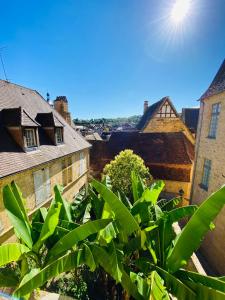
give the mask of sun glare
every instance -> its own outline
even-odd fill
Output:
[[[191,1],[192,0],[176,0],[172,8],[171,14],[171,18],[174,23],[181,23],[187,16],[190,11]]]

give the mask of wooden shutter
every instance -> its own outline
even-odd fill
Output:
[[[45,189],[44,184],[43,171],[41,170],[39,170],[33,173],[34,181],[35,195],[36,201],[36,205],[38,205],[42,203],[45,199]]]

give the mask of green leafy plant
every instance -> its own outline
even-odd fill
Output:
[[[149,170],[145,165],[143,159],[137,155],[133,153],[133,150],[124,150],[119,153],[110,163],[106,165],[103,171],[104,174],[109,176],[111,180],[112,187],[114,191],[121,191],[128,196],[131,196],[131,190],[132,184],[131,175],[132,171],[139,175],[143,179],[150,179],[151,177]]]
[[[20,267],[20,275],[15,277],[12,281],[15,296],[25,299],[29,299],[29,294],[35,289],[43,286],[48,280],[54,280],[58,275],[76,270],[81,266],[86,265],[91,272],[99,272],[103,288],[111,291],[105,294],[112,298],[127,299],[131,296],[136,300],[151,299],[157,300],[166,299],[171,299],[172,295],[179,299],[185,300],[200,299],[225,299],[225,283],[224,278],[204,276],[186,269],[187,264],[193,252],[197,250],[206,232],[213,228],[212,223],[225,203],[225,187],[214,193],[199,207],[193,205],[185,207],[176,207],[181,199],[163,200],[157,200],[164,186],[163,182],[159,181],[149,186],[136,173],[132,171],[131,178],[132,201],[121,191],[113,192],[109,178],[105,179],[102,183],[95,180],[90,184],[88,193],[84,198],[84,202],[80,198],[79,205],[85,204],[82,213],[78,214],[77,219],[72,219],[77,215],[71,214],[72,207],[64,201],[59,188],[55,186],[55,197],[49,209],[39,209],[30,223],[22,204],[22,197],[16,185],[6,186],[3,191],[4,203],[14,227],[19,242],[0,246],[0,267],[12,262],[18,262]],[[173,227],[176,222],[185,217],[190,218],[178,237],[175,233]],[[0,277],[1,287],[5,284],[6,278],[3,273]],[[75,289],[74,293],[81,293]]]

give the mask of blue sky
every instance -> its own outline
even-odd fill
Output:
[[[85,118],[127,116],[142,113],[143,102],[146,98],[152,103],[165,96],[170,96],[177,109],[198,105],[197,100],[208,86],[225,57],[225,37],[224,33],[225,23],[225,0],[194,0],[192,8],[186,20],[175,29],[169,16],[174,0],[44,0],[28,1],[14,0],[12,6],[12,1],[1,1],[0,36],[0,46],[7,46],[2,51],[7,73],[10,81],[36,89],[44,96],[49,92],[52,100],[58,95],[67,95],[73,117]],[[3,72],[0,65],[0,78],[4,79]]]

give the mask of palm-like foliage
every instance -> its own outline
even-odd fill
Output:
[[[12,285],[15,290],[14,295],[26,298],[34,289],[40,287],[48,280],[62,273],[76,268],[80,265],[85,264],[93,271],[99,267],[103,269],[115,280],[115,284],[121,284],[124,290],[135,299],[170,299],[172,294],[179,299],[225,299],[225,283],[224,278],[209,277],[185,270],[186,265],[192,254],[200,245],[202,239],[206,233],[212,226],[212,222],[225,203],[225,186],[213,194],[198,208],[196,206],[178,207],[179,199],[169,201],[157,200],[165,184],[160,180],[149,187],[145,186],[141,179],[133,173],[132,178],[132,185],[133,199],[128,199],[122,192],[112,193],[108,177],[103,183],[93,180],[89,188],[88,195],[78,201],[72,209],[62,197],[59,188],[55,186],[55,197],[49,209],[39,209],[30,223],[23,205],[23,199],[15,183],[4,188],[4,203],[20,243],[9,244],[0,246],[0,266],[15,261],[20,261],[21,273],[20,278],[12,278]],[[186,216],[191,218],[178,237],[174,233],[173,224]],[[6,278],[3,274],[0,278],[1,287],[6,285]],[[79,206],[79,213],[75,210]]]

